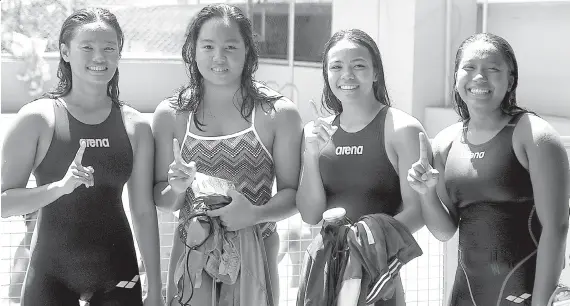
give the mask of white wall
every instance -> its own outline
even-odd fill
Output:
[[[152,113],[160,101],[172,94],[176,88],[186,83],[188,79],[182,60],[152,59],[136,59],[124,56],[120,64],[120,98],[143,113]],[[34,98],[28,94],[26,84],[14,78],[23,65],[21,61],[3,57],[1,73],[1,113],[16,113],[20,107]],[[298,103],[302,116],[305,121],[311,120],[310,110],[305,102],[310,99],[319,100],[322,87],[321,69],[317,67],[294,67],[294,78],[297,90],[293,91],[289,86],[280,91],[286,96]],[[270,86],[278,90],[291,81],[291,69],[284,65],[260,63],[256,77],[260,80],[268,82]],[[58,59],[51,57],[46,59],[50,67],[52,78],[46,85],[45,89],[49,88],[55,84],[57,80],[56,75]]]
[[[415,16],[416,0],[389,0],[380,2],[379,23],[379,37],[376,39],[382,54],[387,89],[394,106],[407,112],[412,114],[413,96],[413,86],[415,61],[414,57],[415,51]]]
[[[120,62],[119,70],[120,74],[119,82],[120,92],[120,98],[142,112],[153,112],[157,104],[172,93],[174,89],[183,84],[187,78],[181,60],[153,60],[129,59],[127,55]],[[20,107],[34,98],[28,94],[26,84],[18,80],[14,77],[23,65],[21,61],[3,57],[2,61],[1,82],[2,91],[1,95],[2,113],[16,113]],[[56,72],[59,58],[50,57],[46,59],[50,67],[51,79],[43,89],[47,90],[57,83]]]
[[[412,0],[354,1],[345,0],[333,1],[333,32],[343,29],[358,28],[368,33],[377,43],[381,52],[387,88],[394,106],[403,110],[422,120],[424,107],[428,105],[442,105],[445,70],[444,60],[445,56],[445,0],[418,1]]]
[[[313,100],[320,103],[322,89],[324,85],[322,75],[322,69],[319,67],[295,67],[292,72],[290,67],[282,65],[261,64],[256,75],[257,79],[267,82],[269,86],[285,95],[296,103],[302,118],[305,123],[314,119],[308,100]]]
[[[426,106],[440,105],[444,99],[445,73],[445,0],[438,0],[422,1],[420,0],[416,2],[416,12],[414,28],[414,56],[413,79],[413,91],[412,114],[423,122],[424,120],[424,110]]]
[[[334,0],[333,5],[332,31],[349,28],[359,28],[370,34],[377,42],[382,53],[388,89],[395,106],[413,114],[423,122],[425,106],[444,106],[445,66],[445,0],[420,1],[416,0],[364,0],[360,1],[344,0]],[[489,8],[488,30],[508,38],[515,50],[520,64],[520,84],[518,96],[521,105],[528,107],[543,115],[556,115],[570,118],[570,75],[570,40],[562,38],[570,36],[570,4],[566,3],[539,5],[535,4],[491,4]],[[174,60],[137,60],[125,55],[121,62],[121,97],[144,112],[151,112],[159,101],[186,81],[185,70],[181,62]],[[322,83],[320,68],[296,67],[291,79],[291,69],[283,65],[262,63],[257,74],[258,79],[277,82],[279,88],[292,80],[298,90],[296,95],[290,88],[284,88],[283,93],[297,101],[305,121],[311,118],[306,102],[310,99],[319,100]],[[474,0],[452,0],[451,53],[451,63],[461,41],[477,30],[477,6]],[[21,63],[2,57],[2,112],[15,112],[21,105],[30,100],[23,83],[13,77],[21,67]],[[48,58],[54,76],[48,85],[54,83],[57,58]]]
[[[332,10],[332,33],[345,29],[357,28],[366,32],[373,38],[377,40],[379,36],[380,22],[379,16],[381,1],[377,1],[365,0],[361,1],[347,0],[334,0]]]
[[[488,31],[504,37],[509,41],[515,51],[519,65],[519,86],[517,90],[517,98],[521,105],[532,109],[542,114],[570,117],[570,2],[553,4],[493,4],[489,6],[488,25]]]
[[[570,17],[570,3],[552,3],[548,4],[530,3],[522,4],[489,4],[487,31],[501,36],[509,41],[515,51],[519,66],[519,85],[517,89],[517,99],[520,105],[535,111],[552,124],[561,135],[570,135],[570,76],[570,39]],[[481,18],[477,19],[477,12],[481,13],[474,0],[453,0],[451,45],[452,55],[451,61],[455,59],[455,54],[459,45],[465,38],[474,33],[481,27]],[[452,109],[435,107],[443,107],[444,103],[426,103],[435,108],[426,108],[424,124],[429,135],[433,136],[450,124],[457,122],[458,117]]]

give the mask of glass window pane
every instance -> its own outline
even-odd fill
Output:
[[[297,3],[295,9],[295,44],[294,59],[298,61],[320,62],[324,45],[331,36],[332,20],[332,3]]]

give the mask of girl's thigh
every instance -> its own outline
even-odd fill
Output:
[[[200,288],[193,288],[196,282],[194,274],[191,279],[192,283],[188,282],[188,275],[185,273],[185,283],[180,293],[174,281],[174,271],[176,270],[176,266],[181,256],[183,256],[184,251],[184,247],[177,235],[174,235],[173,247],[172,247],[168,270],[167,288],[167,292],[166,296],[167,306],[192,305],[212,305],[212,292],[213,280],[206,272],[202,272],[202,276]],[[179,301],[181,298],[182,304]]]
[[[195,288],[190,284],[185,284],[184,289],[177,293],[175,289],[173,294],[169,295],[167,306],[197,305],[212,305],[213,280],[206,272],[202,272],[202,277],[201,284],[200,288]],[[193,284],[195,281],[194,277],[192,277]],[[181,299],[182,305],[180,302]]]

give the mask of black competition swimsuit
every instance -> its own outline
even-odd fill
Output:
[[[466,136],[466,124],[453,142],[449,151],[445,167],[446,188],[459,213],[459,260],[450,305],[457,306],[471,305],[484,306],[502,306],[531,305],[536,263],[536,255],[541,229],[535,209],[532,186],[529,173],[519,162],[512,148],[512,137],[514,129],[521,115],[512,118],[509,123],[493,138],[484,144],[474,145],[468,142]]]
[[[319,158],[319,168],[326,196],[327,208],[341,207],[345,209],[346,215],[352,222],[356,222],[360,217],[370,214],[384,213],[393,216],[402,209],[402,201],[399,176],[387,156],[385,145],[384,131],[386,115],[390,107],[386,106],[381,109],[373,120],[360,131],[352,133],[344,131],[339,124],[340,116],[336,117],[331,125],[339,126],[331,140],[323,149]],[[393,298],[387,301],[378,301],[375,305],[389,306],[398,304],[403,297],[395,294]],[[403,286],[398,279],[398,286]]]
[[[80,122],[69,113],[61,101],[54,100],[55,118],[55,130],[47,154],[34,173],[39,186],[51,183],[63,178],[79,147],[80,139],[85,139],[87,144],[81,165],[94,167],[94,186],[87,188],[82,185],[69,194],[40,209],[37,222],[35,245],[33,245],[30,263],[25,282],[22,299],[22,306],[55,306],[78,305],[79,298],[90,299],[90,305],[142,305],[142,296],[137,261],[132,233],[123,207],[122,198],[123,187],[131,175],[133,164],[132,148],[122,118],[120,108],[114,102],[109,117],[100,124],[91,125]]]
[[[319,158],[319,166],[327,201],[327,208],[342,207],[346,210],[346,216],[355,223],[359,217],[369,214],[384,213],[393,216],[401,209],[402,202],[399,177],[388,158],[385,147],[384,128],[386,116],[389,107],[383,107],[372,121],[360,131],[353,133],[346,132],[339,126],[340,117],[338,115],[331,124],[338,127],[331,140],[323,149]]]

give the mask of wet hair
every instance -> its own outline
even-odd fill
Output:
[[[454,104],[454,108],[459,115],[461,121],[466,121],[470,119],[470,115],[466,104],[462,99],[457,90],[455,85],[457,80],[457,72],[465,49],[474,42],[485,42],[490,44],[501,54],[508,66],[510,74],[513,78],[513,83],[507,91],[500,105],[500,109],[506,114],[513,116],[522,113],[534,113],[517,105],[516,96],[516,89],[518,85],[518,64],[512,47],[503,37],[489,33],[478,33],[469,37],[462,42],[457,51],[455,61],[455,70],[453,82],[453,90],[452,97]]]
[[[198,36],[203,25],[209,20],[215,18],[221,18],[226,21],[232,21],[236,23],[246,48],[246,52],[244,65],[240,81],[240,88],[235,94],[241,94],[242,102],[240,111],[243,118],[248,121],[257,104],[270,107],[270,109],[274,109],[274,102],[282,98],[279,94],[270,96],[261,91],[257,86],[265,86],[255,81],[253,77],[258,68],[258,51],[254,39],[253,29],[251,22],[240,9],[234,6],[225,4],[213,4],[205,7],[193,18],[188,27],[184,44],[182,50],[182,57],[186,65],[190,80],[189,84],[184,86],[178,90],[176,101],[172,100],[171,106],[178,111],[183,111],[196,112],[203,101],[204,91],[204,79],[198,68],[196,61],[196,48]],[[198,116],[193,116],[194,123],[199,130],[206,125],[198,120]]]
[[[59,40],[59,45],[64,44],[69,46],[71,40],[73,39],[77,29],[84,25],[96,22],[102,22],[114,29],[117,35],[119,54],[121,53],[124,41],[124,35],[115,15],[108,10],[103,8],[86,8],[75,11],[64,21],[60,31]],[[55,89],[45,94],[44,97],[53,98],[61,97],[66,95],[72,90],[72,73],[70,63],[65,61],[62,56],[60,51],[60,58],[57,73],[59,81]],[[107,94],[115,104],[121,105],[122,103],[119,99],[119,69],[117,68],[112,78],[107,85]]]
[[[345,39],[362,46],[366,48],[369,52],[373,63],[373,67],[377,77],[377,79],[372,85],[375,98],[378,102],[388,106],[392,105],[386,88],[383,65],[380,52],[378,47],[374,40],[369,35],[363,31],[358,29],[350,29],[348,30],[342,30],[335,33],[324,46],[324,50],[322,58],[322,70],[325,86],[323,87],[322,100],[322,106],[333,111],[335,115],[342,113],[343,109],[340,100],[335,96],[330,87],[328,80],[328,54],[331,48],[341,40]]]

